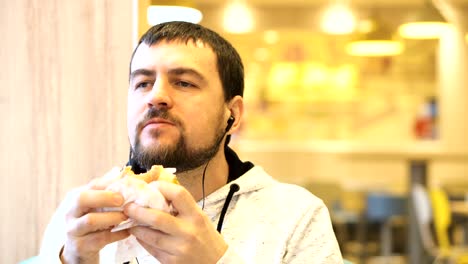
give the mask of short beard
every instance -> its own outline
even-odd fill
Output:
[[[161,165],[167,168],[176,168],[177,173],[188,171],[197,168],[210,161],[215,156],[219,149],[225,134],[224,128],[218,127],[213,141],[208,146],[195,149],[188,146],[185,138],[182,134],[173,146],[165,146],[157,145],[144,148],[141,144],[138,134],[135,139],[135,144],[132,151],[134,161],[136,161],[139,166],[148,170],[154,165]],[[155,132],[152,136],[158,137],[159,133]]]

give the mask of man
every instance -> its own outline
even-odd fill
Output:
[[[133,203],[126,205],[123,212],[100,212],[98,208],[120,206],[124,202],[121,195],[105,190],[106,184],[99,179],[75,191],[62,203],[45,233],[41,254],[43,260],[67,263],[114,263],[132,261],[136,263],[343,263],[327,210],[322,201],[300,187],[280,183],[271,178],[262,168],[249,162],[242,162],[227,145],[230,135],[239,129],[243,113],[243,93],[244,85],[243,66],[239,55],[231,45],[216,33],[199,25],[182,22],[171,22],[153,26],[141,39],[131,58],[128,97],[128,130],[131,147],[130,165],[137,172],[145,171],[155,164],[176,168],[180,184],[160,183],[159,190],[172,205],[177,215],[139,206]],[[111,228],[127,218],[135,220],[142,225],[118,232],[110,232]],[[131,256],[122,257],[129,248],[128,241],[137,241],[138,250]]]

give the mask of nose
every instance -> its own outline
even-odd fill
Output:
[[[162,108],[171,108],[172,106],[172,99],[170,93],[170,86],[168,82],[168,81],[163,78],[157,78],[151,90],[148,94],[146,99],[149,107]]]

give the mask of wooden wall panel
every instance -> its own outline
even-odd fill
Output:
[[[0,188],[1,218],[0,263],[13,263],[38,253],[41,236],[54,210],[67,191],[108,170],[111,166],[120,165],[126,161],[128,149],[126,126],[126,98],[128,74],[128,64],[132,47],[132,1],[93,0],[71,1],[49,0],[19,0],[2,2],[0,9],[0,122]]]

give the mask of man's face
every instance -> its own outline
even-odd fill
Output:
[[[130,142],[137,162],[144,167],[148,168],[155,164],[167,167],[175,167],[180,172],[196,168],[206,163],[216,153],[224,135],[225,120],[229,113],[227,106],[224,102],[223,91],[216,64],[216,56],[210,47],[201,43],[173,41],[169,42],[163,41],[150,47],[143,43],[138,47],[131,64],[130,86],[128,93],[128,119],[127,123]]]

